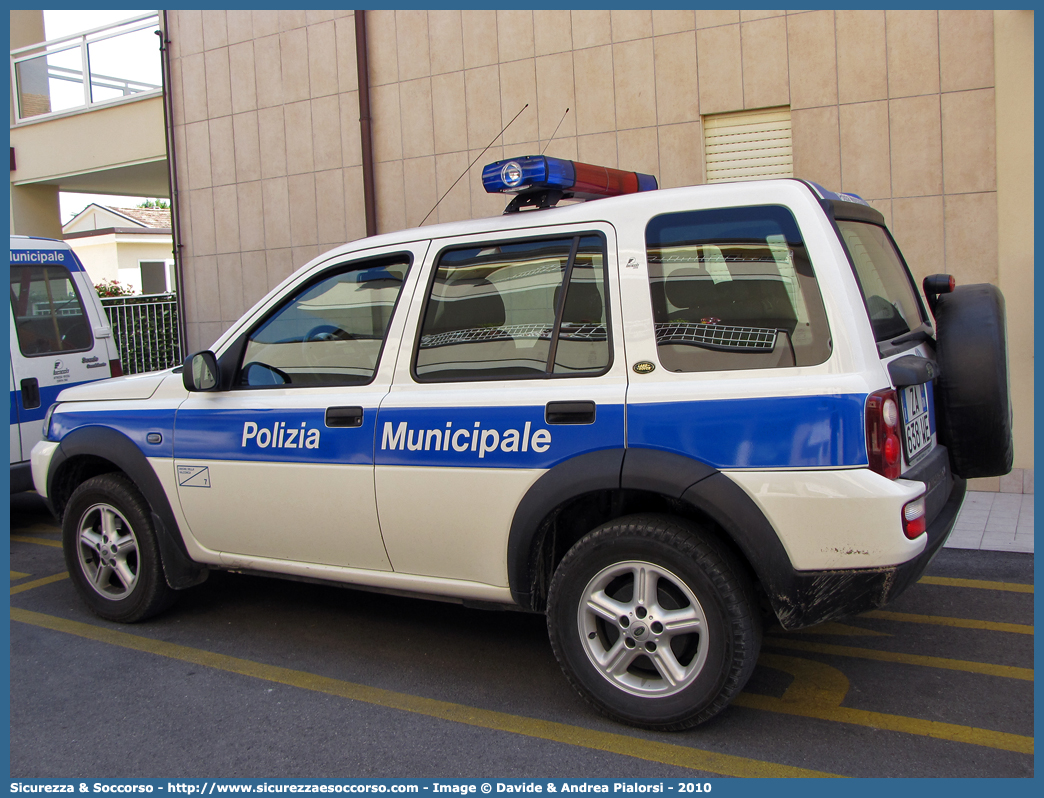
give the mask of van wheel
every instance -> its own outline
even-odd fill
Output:
[[[720,713],[743,687],[754,669],[761,643],[761,625],[749,580],[731,555],[697,527],[681,519],[653,514],[620,518],[590,532],[568,552],[556,570],[549,591],[547,617],[552,649],[570,682],[589,703],[612,718],[641,727],[663,730],[681,730],[701,723]]]
[[[63,517],[63,547],[67,568],[80,595],[95,613],[106,620],[127,623],[143,620],[167,608],[177,595],[166,583],[151,521],[149,506],[134,484],[125,475],[105,474],[86,480],[72,493]]]
[[[1013,461],[1012,416],[1010,407],[1004,300],[998,288],[989,284],[957,286],[952,293],[940,295],[934,310],[937,328],[937,358],[940,368],[936,400],[940,441],[948,447],[953,472],[964,479],[998,476],[1010,473]]]

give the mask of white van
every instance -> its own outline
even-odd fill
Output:
[[[11,308],[10,347],[10,460],[12,493],[34,489],[29,459],[32,448],[42,437],[41,422],[61,390],[71,386],[122,374],[118,352],[107,318],[88,275],[74,253],[66,243],[48,239],[10,235]]]

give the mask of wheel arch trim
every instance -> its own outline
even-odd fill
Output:
[[[634,490],[660,494],[687,503],[716,523],[744,556],[776,607],[775,595],[785,591],[793,573],[791,562],[773,527],[759,507],[737,484],[712,466],[695,459],[662,450],[632,447],[587,453],[563,462],[544,473],[531,487],[517,506],[510,529],[507,557],[509,585],[513,599],[525,609],[533,609],[533,590],[537,567],[534,548],[543,523],[555,509],[585,494],[601,490]]]
[[[135,443],[120,431],[101,425],[78,427],[63,437],[50,462],[47,477],[48,494],[55,510],[59,509],[55,496],[55,481],[64,464],[81,456],[91,456],[109,461],[126,475],[143,495],[150,507],[166,581],[172,589],[182,589],[198,584],[206,579],[208,572],[206,567],[193,561],[189,555],[165,491],[151,464]]]

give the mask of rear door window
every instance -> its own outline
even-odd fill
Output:
[[[824,362],[831,353],[831,342],[820,291],[797,223],[788,209],[774,205],[671,213],[652,218],[646,229],[647,258],[658,354],[664,368],[676,372],[774,368],[814,365]]]
[[[415,358],[414,374],[419,381],[445,381],[540,378],[548,376],[590,376],[604,373],[610,365],[604,237],[594,234],[548,239],[496,242],[446,251],[440,256],[429,293]]]
[[[91,327],[82,302],[70,273],[63,266],[11,264],[11,301],[20,351],[24,356],[32,357],[87,350],[93,346]]]

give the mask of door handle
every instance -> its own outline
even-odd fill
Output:
[[[362,426],[363,416],[363,407],[331,407],[327,409],[325,416],[325,422],[327,427],[358,427]]]
[[[596,404],[592,401],[556,401],[547,403],[545,410],[545,420],[547,424],[593,424],[596,417]]]
[[[38,381],[36,378],[27,378],[21,380],[20,384],[22,396],[22,404],[24,409],[32,409],[40,407],[41,403]]]

